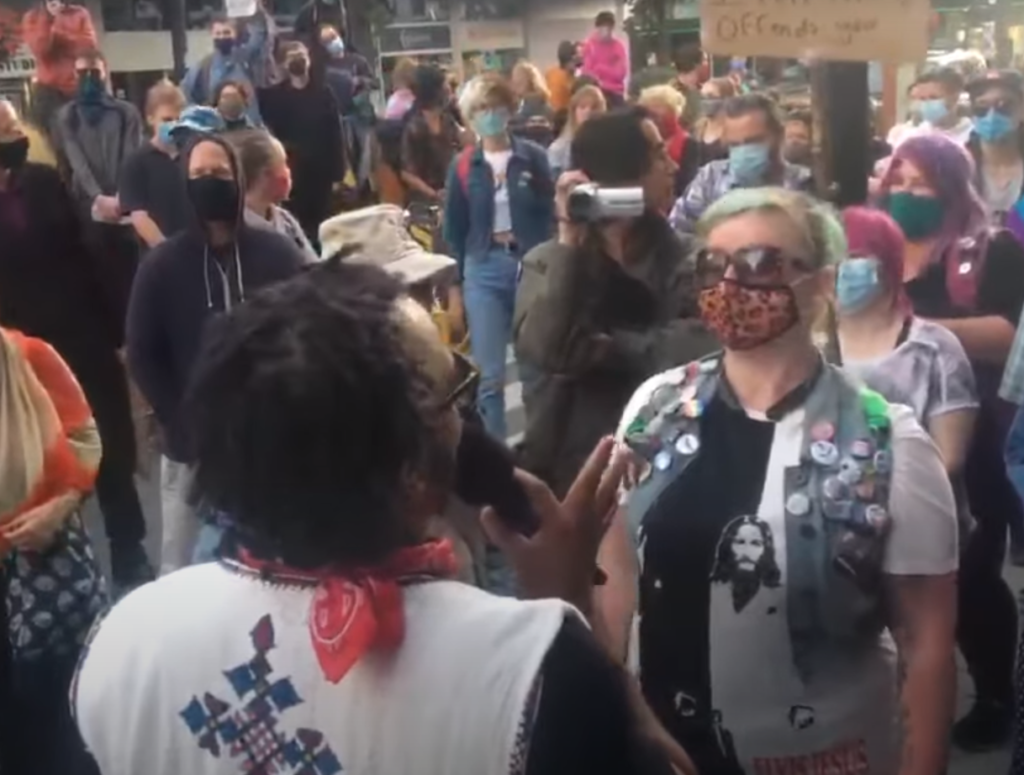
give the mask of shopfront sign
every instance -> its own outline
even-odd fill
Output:
[[[924,61],[929,41],[930,0],[700,0],[702,46],[712,54],[863,61],[875,60],[893,63]]]
[[[446,25],[420,25],[393,27],[384,28],[379,36],[378,47],[382,55],[408,53],[406,52],[448,50],[452,49],[452,39],[451,28]]]
[[[7,5],[0,5],[0,80],[10,80],[30,78],[36,71],[36,62],[28,48],[23,41],[21,33],[21,19],[22,11]]]

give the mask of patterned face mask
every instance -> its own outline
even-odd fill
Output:
[[[793,327],[799,319],[799,313],[792,288],[788,285],[748,285],[732,279],[724,279],[712,287],[702,291],[698,300],[703,321],[725,349],[737,351],[753,349],[773,341]]]

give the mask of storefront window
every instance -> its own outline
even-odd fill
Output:
[[[446,21],[450,19],[450,13],[448,0],[394,0],[394,22],[399,23]]]
[[[464,75],[466,80],[484,72],[500,72],[506,75],[510,74],[512,69],[517,62],[526,58],[526,51],[521,48],[506,49],[483,51],[466,51],[462,53]]]
[[[469,21],[484,21],[514,19],[520,16],[519,8],[521,4],[515,0],[465,0],[464,6],[465,12],[465,19]]]
[[[165,31],[170,29],[169,20],[165,14],[162,5],[154,0],[101,0],[100,6],[105,30],[109,32],[132,31]]]

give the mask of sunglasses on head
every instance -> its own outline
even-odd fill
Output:
[[[971,112],[976,117],[985,117],[991,110],[1006,116],[1011,116],[1016,112],[1017,105],[1014,101],[1005,99],[991,104],[984,104],[980,103],[972,105]]]
[[[805,258],[794,256],[779,248],[771,246],[751,246],[731,253],[704,247],[698,252],[696,262],[696,275],[699,283],[705,288],[710,288],[723,280],[732,266],[736,281],[757,285],[777,284],[783,282],[787,266],[801,274],[809,274],[815,271],[815,267]]]
[[[443,401],[442,408],[446,409],[454,407],[460,410],[466,410],[475,407],[480,378],[480,372],[470,359],[456,350],[452,350],[455,369],[454,386]]]

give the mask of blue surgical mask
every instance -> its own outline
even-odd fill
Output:
[[[509,121],[509,117],[507,112],[503,110],[485,110],[476,115],[473,122],[474,129],[480,137],[494,137],[506,134]]]
[[[974,131],[983,142],[993,143],[1001,141],[1013,133],[1017,129],[1017,124],[1013,119],[1001,112],[990,109],[986,115],[974,118]]]
[[[917,105],[917,110],[924,121],[933,125],[944,121],[949,115],[949,108],[945,101],[941,99],[921,100]]]
[[[164,146],[173,146],[174,144],[172,132],[177,123],[173,121],[167,121],[160,124],[157,131],[157,138]]]
[[[761,142],[756,142],[729,147],[729,168],[733,177],[739,185],[750,186],[763,182],[769,169],[771,157],[769,144]]]
[[[339,38],[332,39],[327,47],[329,52],[333,55],[339,57],[344,55],[345,51],[345,44],[343,40]]]
[[[879,275],[880,262],[877,258],[868,257],[864,258],[849,258],[839,265],[836,283],[836,300],[839,311],[848,314],[854,314],[864,310],[874,302],[884,291]]]

